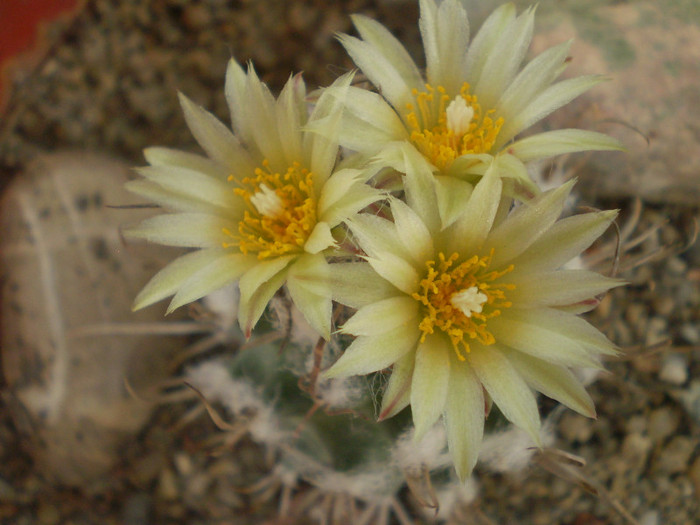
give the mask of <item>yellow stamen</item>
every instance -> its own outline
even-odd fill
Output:
[[[500,271],[486,271],[491,262],[493,255],[493,250],[488,256],[475,256],[453,267],[460,255],[454,252],[448,259],[441,251],[438,255],[438,261],[426,261],[427,273],[420,283],[421,292],[415,293],[411,296],[423,305],[424,317],[418,326],[422,332],[421,343],[428,334],[433,334],[437,327],[449,336],[459,360],[466,360],[462,350],[468,353],[470,349],[468,339],[475,339],[484,345],[495,344],[495,338],[487,328],[487,320],[499,316],[502,309],[513,305],[506,299],[505,291],[514,289],[515,285],[492,282],[513,270],[513,264]]]
[[[269,163],[266,159],[260,168],[255,169],[255,176],[237,181],[233,175],[229,176],[229,181],[237,182],[238,186],[233,191],[244,199],[248,207],[239,223],[237,233],[224,228],[224,234],[232,238],[232,241],[223,243],[223,248],[238,247],[243,254],[253,253],[261,260],[302,251],[305,244],[316,223],[316,209],[317,205],[313,185],[313,173],[303,167],[296,161],[282,174],[270,170]]]
[[[442,86],[435,88],[426,83],[426,91],[412,90],[416,104],[407,104],[407,112],[405,119],[410,132],[410,140],[427,159],[441,171],[447,170],[458,157],[467,154],[475,154],[488,153],[493,146],[504,122],[503,118],[493,119],[493,109],[484,112],[478,102],[476,96],[469,93],[469,84],[465,82],[458,95],[451,99]]]

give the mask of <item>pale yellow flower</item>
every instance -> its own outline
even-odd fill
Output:
[[[310,116],[307,112],[306,90],[300,76],[290,78],[277,101],[251,68],[246,72],[232,59],[227,72],[226,91],[235,135],[212,115],[182,95],[181,102],[187,124],[208,157],[162,148],[149,148],[144,153],[151,166],[137,170],[145,179],[128,183],[128,189],[157,203],[171,213],[155,216],[128,230],[128,235],[167,245],[198,249],[172,261],[149,282],[136,299],[134,308],[141,308],[172,295],[170,311],[236,281],[240,283],[239,323],[248,336],[274,293],[285,283],[292,298],[312,326],[327,339],[330,335],[331,295],[326,253],[336,245],[331,230],[382,195],[364,183],[371,174],[368,170],[337,168],[338,130],[342,109],[337,98],[322,95]],[[350,76],[338,80],[333,86],[340,91],[348,86]]]
[[[621,149],[619,142],[601,133],[572,129],[555,130],[516,140],[520,133],[601,81],[603,77],[596,75],[583,76],[555,82],[566,66],[570,42],[563,43],[543,52],[521,68],[532,37],[535,9],[529,9],[517,17],[513,3],[503,4],[485,22],[471,43],[466,12],[458,0],[445,0],[438,5],[434,0],[420,0],[420,26],[427,66],[424,77],[399,41],[379,23],[361,14],[352,19],[361,38],[341,35],[340,40],[359,68],[378,89],[380,94],[357,88],[351,89],[345,98],[346,112],[340,141],[343,146],[366,155],[378,154],[380,161],[404,173],[409,169],[402,151],[407,145],[420,153],[424,161],[419,167],[433,172],[443,226],[449,225],[460,212],[450,205],[455,193],[467,198],[474,182],[488,169],[495,155],[503,156],[500,175],[512,180],[508,193],[534,194],[538,192],[527,173],[524,163],[551,156],[579,151]]]
[[[590,271],[561,269],[562,265],[583,251],[608,227],[616,211],[586,213],[557,221],[572,186],[572,182],[527,201],[506,216],[500,204],[503,182],[495,165],[479,181],[459,218],[449,228],[441,229],[434,195],[427,197],[412,186],[417,178],[407,178],[407,203],[394,199],[391,203],[392,220],[361,213],[350,221],[350,227],[368,262],[335,265],[335,296],[338,301],[358,309],[340,331],[358,336],[326,374],[330,378],[372,373],[392,366],[392,373],[383,396],[380,419],[392,416],[410,404],[418,440],[443,415],[450,449],[457,473],[463,480],[475,466],[482,437],[487,395],[510,421],[528,432],[535,443],[539,443],[539,416],[533,388],[587,416],[595,416],[593,402],[570,370],[574,367],[600,367],[600,354],[615,354],[615,349],[605,336],[575,314],[591,308],[597,296],[622,282]]]

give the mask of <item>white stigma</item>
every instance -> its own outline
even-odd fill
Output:
[[[456,135],[461,137],[469,130],[469,126],[474,115],[474,111],[472,107],[468,106],[464,98],[460,95],[457,95],[446,108],[447,128],[452,131]]]
[[[275,191],[265,184],[262,184],[254,195],[250,197],[250,201],[261,215],[269,217],[274,217],[280,214],[283,210],[283,205],[282,201]]]
[[[450,303],[462,312],[466,317],[470,318],[473,313],[481,313],[483,308],[483,304],[487,301],[487,297],[484,293],[480,292],[476,285],[453,294],[450,298]]]

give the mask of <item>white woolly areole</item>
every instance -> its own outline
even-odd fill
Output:
[[[493,472],[502,472],[519,473],[528,466],[538,449],[527,432],[511,425],[503,431],[485,435],[483,440],[479,458],[482,465]],[[542,446],[547,447],[553,443],[554,437],[551,426],[546,423],[542,425],[541,434]]]
[[[207,401],[220,403],[232,414],[236,417],[245,417],[248,421],[247,426],[251,435],[256,441],[270,445],[283,441],[289,436],[282,430],[272,407],[265,404],[248,381],[231,377],[230,373],[224,364],[219,361],[208,361],[198,365],[188,368],[185,375],[187,381],[200,391]]]
[[[237,322],[240,293],[237,282],[236,282],[215,291],[204,297],[203,302],[205,308],[216,316],[216,322],[219,327],[226,330],[239,327]]]
[[[454,134],[460,137],[464,135],[469,129],[469,127],[474,115],[474,111],[472,107],[468,106],[464,98],[460,95],[457,95],[450,103],[446,109],[447,128],[455,133]]]
[[[420,472],[424,465],[431,470],[451,464],[451,460],[446,448],[446,436],[444,425],[437,424],[427,431],[421,442],[415,442],[413,437],[415,432],[414,427],[399,436],[392,454],[400,469],[410,472]]]
[[[328,408],[337,410],[355,407],[364,393],[363,380],[355,376],[344,378],[337,378],[325,380],[319,379],[316,388],[316,395]]]

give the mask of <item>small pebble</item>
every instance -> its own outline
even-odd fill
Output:
[[[647,346],[652,346],[662,342],[668,338],[668,321],[662,317],[654,317],[648,320],[645,341]]]
[[[692,344],[696,344],[700,343],[700,326],[695,323],[686,323],[681,326],[680,330],[680,334],[688,343]]]
[[[686,357],[680,354],[669,354],[663,361],[659,376],[662,381],[678,386],[684,384],[688,379],[688,365]]]
[[[658,511],[653,510],[645,512],[640,518],[639,521],[639,525],[660,525],[660,517]]]
[[[678,427],[680,419],[678,412],[668,407],[661,407],[652,411],[649,416],[648,430],[649,436],[653,443],[658,443],[663,441],[669,436],[674,434]]]
[[[675,436],[656,459],[653,470],[670,474],[674,474],[684,472],[689,468],[689,461],[699,441],[685,436]]]
[[[562,435],[567,441],[571,442],[586,443],[591,437],[593,433],[593,427],[590,419],[584,417],[578,414],[566,413],[562,418],[560,426],[560,431]]]

